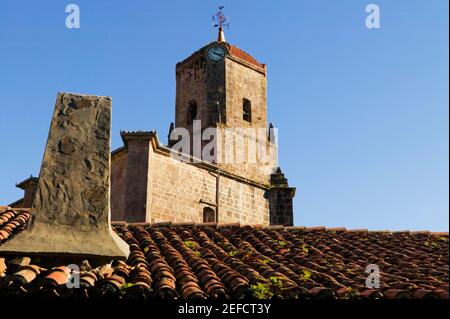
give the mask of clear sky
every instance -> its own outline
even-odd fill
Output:
[[[243,0],[205,1],[104,1],[96,0],[48,1],[0,0],[0,204],[9,204],[23,195],[14,185],[32,174],[38,175],[57,91],[113,96],[113,147],[121,147],[120,130],[157,130],[164,142],[170,122],[174,120],[175,82],[175,64],[217,37],[210,18],[219,4],[224,4],[232,26],[226,33],[227,41],[240,47],[268,66],[268,102],[269,118],[280,131],[280,163],[291,185],[298,187],[295,202],[295,224],[310,226],[343,226],[350,228],[447,231],[449,227],[449,100],[448,0],[314,0],[270,1]],[[381,8],[381,29],[367,29],[365,7],[374,1]],[[79,5],[81,12],[81,29],[67,29],[65,8],[70,2]]]

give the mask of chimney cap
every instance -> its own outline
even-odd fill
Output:
[[[39,177],[33,177],[33,175],[30,175],[30,177],[20,182],[15,185],[16,187],[24,190],[27,187],[31,184],[37,184],[39,179],[37,178]]]
[[[154,131],[144,131],[138,130],[140,131],[121,131],[120,134],[123,142],[125,146],[128,146],[128,141],[131,140],[150,140],[152,136],[153,136],[157,133]]]

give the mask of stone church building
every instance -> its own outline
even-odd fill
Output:
[[[189,223],[237,223],[255,225],[293,225],[293,199],[296,189],[290,186],[273,157],[266,162],[250,160],[248,151],[242,160],[223,161],[218,157],[230,155],[235,159],[238,150],[243,147],[247,151],[252,147],[276,153],[277,149],[272,126],[267,119],[267,68],[246,52],[226,42],[223,32],[220,28],[217,41],[208,44],[176,65],[176,91],[175,122],[171,123],[167,143],[163,145],[155,131],[121,132],[123,146],[111,153],[111,217],[113,221],[143,222],[158,223],[162,222]],[[170,135],[181,128],[188,132],[191,145],[195,144],[194,138],[196,133],[203,134],[207,128],[214,128],[219,136],[227,136],[231,130],[231,143],[219,138],[208,140],[215,148],[214,161],[207,161],[197,158],[193,152],[183,154],[187,162],[173,156],[173,150],[179,140]],[[25,190],[24,198],[12,204],[11,207],[31,207],[39,178],[31,177],[15,186]],[[264,128],[268,133],[267,139],[257,139],[256,146],[249,142],[251,137],[249,133]],[[202,149],[208,144],[201,140],[200,144]]]

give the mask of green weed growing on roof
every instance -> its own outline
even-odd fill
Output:
[[[250,290],[253,296],[259,299],[269,299],[273,297],[273,294],[268,284],[260,283],[260,282],[255,285],[251,285],[250,288]]]
[[[282,247],[286,246],[286,242],[284,241],[278,240],[274,240],[278,245]]]
[[[133,283],[124,283],[126,284],[122,285],[120,292],[122,295],[126,294],[126,290],[136,285]]]
[[[438,248],[439,246],[440,245],[436,242],[432,241],[431,242],[427,240],[424,242],[424,246],[434,248]]]
[[[307,269],[302,269],[300,274],[299,275],[301,280],[304,282],[308,281],[311,277],[312,273]]]
[[[236,256],[237,252],[237,250],[230,250],[228,253],[228,255],[232,257]]]
[[[359,296],[359,292],[351,287],[348,287],[348,291],[340,298],[345,299],[353,299]]]
[[[271,259],[266,258],[264,259],[260,259],[259,261],[264,264],[269,264],[270,260]]]
[[[309,252],[309,249],[307,244],[304,243],[300,245],[300,249],[306,254],[310,253]]]
[[[195,250],[197,246],[196,246],[195,242],[187,240],[188,241],[184,241],[184,245],[189,248]]]
[[[270,278],[269,276],[269,281],[271,285],[277,288],[280,288],[280,290],[283,286],[283,280],[275,276],[271,276]]]

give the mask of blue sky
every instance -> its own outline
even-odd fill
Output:
[[[7,204],[21,197],[23,192],[13,186],[31,174],[38,175],[57,91],[62,91],[113,96],[113,148],[121,145],[119,130],[158,130],[161,139],[165,139],[169,123],[174,119],[175,84],[175,63],[216,38],[216,30],[211,27],[211,16],[219,4],[224,4],[232,26],[226,32],[227,40],[250,53],[268,66],[268,100],[269,118],[280,130],[280,163],[292,186],[296,186],[295,221],[297,225],[402,230],[428,229],[442,232],[449,229],[449,183],[448,4],[447,0],[406,0],[366,1],[362,0],[222,1],[52,1],[0,1],[0,147],[2,155],[0,169],[0,204]],[[374,1],[381,8],[381,29],[371,31],[365,27],[365,7]],[[81,28],[69,30],[65,26],[65,7],[70,3],[78,4],[81,11]]]

